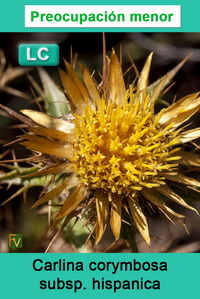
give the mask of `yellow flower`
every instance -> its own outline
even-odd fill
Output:
[[[200,98],[198,93],[188,95],[156,114],[154,110],[155,103],[178,70],[183,65],[184,61],[175,68],[153,84],[148,87],[148,80],[151,62],[152,54],[148,57],[136,85],[131,84],[126,90],[121,66],[113,49],[110,59],[105,60],[103,68],[102,82],[98,85],[86,67],[81,64],[82,79],[76,72],[69,63],[65,62],[67,73],[60,71],[62,81],[72,112],[71,117],[65,118],[54,118],[43,113],[24,109],[22,113],[31,119],[32,123],[27,133],[22,136],[22,144],[33,151],[43,154],[40,159],[46,168],[33,175],[62,174],[62,182],[49,192],[44,195],[35,203],[34,207],[43,204],[63,193],[68,196],[56,216],[56,222],[73,212],[83,202],[95,221],[96,244],[100,241],[109,222],[116,240],[120,238],[121,224],[124,213],[132,217],[138,230],[148,244],[150,244],[150,238],[147,220],[144,211],[144,206],[151,208],[155,207],[163,213],[170,219],[185,217],[171,210],[165,203],[163,195],[175,202],[189,209],[196,211],[193,207],[189,206],[180,196],[171,190],[169,182],[176,182],[189,186],[200,187],[200,183],[196,180],[181,174],[179,165],[200,167],[200,157],[196,154],[183,151],[181,147],[184,143],[200,137],[200,128],[187,131],[180,127],[200,108]],[[51,165],[45,163],[44,156],[51,157]],[[94,202],[96,207],[94,211]]]

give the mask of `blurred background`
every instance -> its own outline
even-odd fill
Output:
[[[124,72],[131,66],[130,56],[140,72],[148,54],[153,51],[154,55],[150,76],[150,84],[170,70],[189,54],[193,53],[174,79],[175,83],[163,99],[171,104],[176,95],[177,99],[194,92],[200,91],[200,33],[106,33],[106,45],[108,57],[113,47],[118,55],[122,54]],[[38,109],[37,104],[33,101],[34,95],[26,70],[31,74],[38,84],[42,86],[36,69],[29,70],[23,67],[23,73],[18,73],[18,46],[23,43],[54,43],[60,46],[60,68],[64,68],[63,58],[70,60],[71,49],[78,56],[78,60],[86,64],[90,71],[96,70],[95,77],[99,79],[98,72],[102,72],[102,33],[0,33],[0,50],[2,48],[0,64],[0,103],[18,112],[22,109]],[[56,232],[47,233],[48,227],[47,210],[29,209],[38,197],[41,191],[40,187],[33,187],[28,192],[25,204],[22,194],[3,206],[0,206],[0,252],[44,252],[52,239]],[[149,217],[150,229],[152,237],[151,247],[147,248],[141,237],[137,235],[137,244],[140,252],[200,252],[200,217],[194,213],[180,207],[175,206],[175,210],[186,215],[186,224],[190,234],[186,233],[185,229],[179,224],[174,225],[156,213]],[[57,238],[49,248],[49,252],[103,252],[111,242],[109,230],[103,241],[94,250],[92,242],[88,242],[86,247],[82,247],[87,237],[87,231],[78,224],[71,224]],[[0,116],[0,141],[1,147],[0,160],[11,159],[13,155],[9,148],[13,148],[18,159],[31,154],[21,146],[16,144],[9,147],[3,147],[4,144],[15,140],[23,128],[18,126],[20,122],[1,111]],[[23,233],[24,240],[22,249],[8,249],[7,237],[9,233]],[[1,203],[19,190],[17,183],[10,186],[3,183],[0,198]],[[130,252],[124,240],[120,240],[112,248],[107,250],[113,252]],[[61,86],[57,67],[46,67],[46,71],[57,84]],[[199,210],[200,208],[199,199],[200,195],[196,192],[192,192],[187,196]],[[135,71],[130,70],[125,77],[127,84],[132,83],[136,76]],[[197,114],[192,120],[191,126],[200,127],[200,119]],[[5,165],[0,164],[0,178],[5,169]],[[192,174],[195,178],[200,179],[198,172]],[[194,147],[190,146],[186,150],[193,151]],[[5,74],[6,68],[10,69],[9,74]]]

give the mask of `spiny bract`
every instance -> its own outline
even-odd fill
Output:
[[[56,197],[63,192],[67,197],[56,216],[56,222],[68,215],[80,205],[90,212],[95,220],[96,238],[96,244],[100,241],[109,222],[115,238],[119,240],[123,215],[127,214],[132,217],[139,231],[147,243],[150,244],[149,230],[143,206],[156,207],[170,219],[184,217],[169,208],[163,199],[163,195],[183,206],[192,210],[196,211],[193,207],[189,206],[181,197],[170,189],[168,182],[176,182],[189,186],[200,187],[200,183],[196,180],[185,176],[179,172],[179,165],[200,167],[200,159],[198,155],[181,150],[181,145],[196,138],[200,137],[200,128],[184,131],[181,127],[200,107],[200,98],[198,93],[188,95],[155,114],[154,107],[156,100],[161,97],[162,92],[185,61],[183,61],[175,68],[153,84],[148,87],[148,80],[151,62],[152,54],[148,57],[136,85],[131,84],[126,90],[121,66],[113,49],[110,59],[105,59],[101,84],[98,85],[89,71],[85,66],[81,65],[82,79],[76,72],[70,64],[65,61],[67,72],[60,71],[62,81],[72,112],[71,118],[56,119],[43,113],[24,109],[22,113],[30,118],[32,123],[27,133],[21,136],[22,144],[36,153],[41,153],[40,160],[46,168],[33,175],[61,174],[62,182],[39,199],[34,206],[42,204]],[[46,166],[44,157],[48,157],[48,163]],[[94,211],[94,201],[96,206]]]

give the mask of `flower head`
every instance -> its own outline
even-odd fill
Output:
[[[189,186],[200,187],[200,183],[196,180],[185,176],[180,172],[180,165],[200,167],[200,157],[195,154],[186,152],[181,149],[182,144],[200,137],[200,128],[186,131],[181,126],[195,113],[200,109],[200,99],[197,93],[188,95],[156,114],[154,110],[155,103],[178,70],[183,65],[184,61],[175,68],[153,84],[148,87],[148,80],[151,62],[152,54],[148,57],[136,85],[132,84],[126,89],[121,66],[113,49],[110,59],[105,60],[101,84],[97,84],[93,77],[85,66],[81,65],[82,79],[67,61],[66,63],[67,73],[60,71],[62,81],[72,112],[71,117],[63,118],[55,118],[43,113],[24,109],[22,113],[31,119],[32,123],[27,132],[21,137],[23,145],[35,152],[41,154],[41,160],[45,168],[32,175],[60,174],[60,183],[53,189],[41,197],[34,206],[42,204],[60,195],[65,193],[66,199],[55,217],[57,222],[72,212],[83,203],[95,220],[96,238],[96,244],[100,241],[109,222],[116,240],[120,238],[121,224],[125,213],[133,219],[138,230],[149,245],[150,239],[148,225],[143,206],[156,207],[170,219],[184,217],[168,207],[164,200],[164,196],[187,208],[196,211],[193,207],[189,206],[180,196],[171,190],[170,181],[179,183]]]

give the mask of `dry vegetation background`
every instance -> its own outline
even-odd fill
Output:
[[[165,96],[165,100],[171,103],[175,95],[179,98],[193,92],[200,91],[200,33],[106,33],[107,50],[109,54],[113,46],[119,55],[121,47],[123,55],[123,70],[126,71],[130,65],[129,53],[140,71],[149,52],[155,52],[150,77],[152,82],[163,75],[189,54],[194,53],[175,78],[176,83]],[[70,49],[71,45],[74,53],[78,53],[78,58],[87,65],[90,70],[101,70],[102,60],[102,33],[30,33],[26,34],[16,33],[0,33],[0,48],[5,53],[7,64],[18,67],[18,45],[22,43],[57,43],[60,47],[60,63],[59,67],[64,68],[62,57],[70,60]],[[41,190],[37,188],[33,188],[28,191],[26,204],[24,204],[23,197],[19,196],[6,205],[0,207],[0,252],[7,252],[7,237],[9,233],[22,233],[24,237],[24,245],[21,252],[44,252],[55,233],[47,233],[48,220],[47,215],[43,210],[29,209],[36,200]],[[153,238],[149,249],[138,234],[137,241],[139,252],[200,252],[200,218],[195,213],[173,205],[175,210],[186,215],[186,222],[190,235],[179,224],[173,225],[156,213],[149,216],[150,230]],[[69,226],[50,247],[49,252],[103,252],[111,241],[111,236],[109,230],[102,242],[94,249],[91,241],[83,248],[87,232],[76,225],[72,230]],[[37,108],[31,99],[33,99],[30,83],[26,75],[22,75],[7,83],[11,87],[26,94],[28,98],[7,93],[4,80],[0,78],[0,102],[16,111],[26,108]],[[17,127],[18,121],[8,117],[1,110],[0,119],[0,141],[2,145],[15,139],[22,132]],[[7,190],[5,184],[1,190],[0,202],[2,202],[16,191],[18,187],[10,186]],[[125,242],[121,240],[107,251],[113,252],[130,252]],[[57,66],[45,68],[52,78],[60,85]],[[30,155],[20,145],[12,145],[18,158]],[[193,201],[195,206],[200,210],[200,194],[192,192],[189,199]],[[132,69],[126,76],[127,83],[131,83],[136,76]],[[196,127],[200,126],[199,114],[193,119],[193,123]],[[31,70],[31,75],[40,83],[37,70]],[[2,154],[7,148],[1,147],[0,160],[3,158]],[[199,172],[190,174],[200,180]],[[193,151],[195,147],[191,144],[186,150]],[[11,158],[10,152],[5,158]]]

